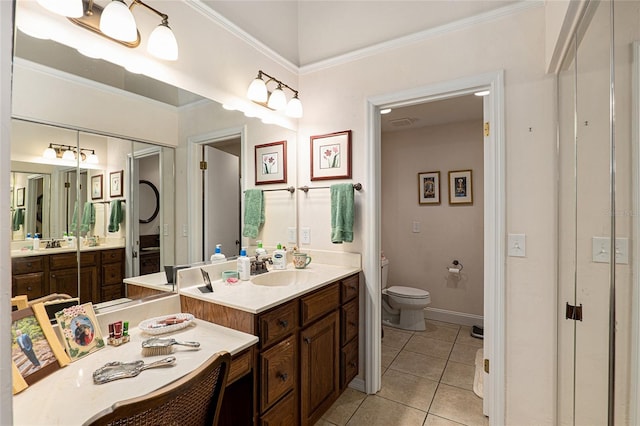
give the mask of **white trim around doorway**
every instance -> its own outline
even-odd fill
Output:
[[[485,237],[484,254],[485,303],[484,308],[485,330],[485,357],[490,360],[491,381],[485,389],[490,425],[505,425],[505,235],[506,223],[505,182],[504,99],[504,70],[449,81],[369,98],[366,103],[367,126],[365,138],[368,144],[366,164],[371,197],[367,198],[365,210],[372,213],[365,227],[366,239],[363,256],[363,268],[368,296],[365,302],[365,389],[367,393],[375,393],[381,388],[381,266],[380,262],[381,244],[381,198],[380,193],[381,143],[379,111],[384,107],[400,107],[473,93],[482,89],[491,90],[484,102],[485,121],[490,122],[490,135],[485,137],[484,174],[485,190],[484,233]]]

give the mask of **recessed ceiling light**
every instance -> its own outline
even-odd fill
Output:
[[[481,96],[479,97],[486,96],[491,93],[490,92],[489,90],[483,90],[485,91],[480,91],[473,94],[476,96]]]
[[[382,115],[390,113],[393,110],[390,108],[380,109],[380,114],[382,114]]]

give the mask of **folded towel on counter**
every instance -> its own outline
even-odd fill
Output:
[[[120,227],[119,225],[122,221],[123,217],[122,206],[122,200],[112,200],[110,204],[110,216],[108,228],[108,232],[118,232]]]
[[[354,191],[353,184],[335,184],[330,186],[331,200],[331,239],[332,243],[340,244],[340,243],[353,241],[354,207]]]
[[[24,210],[23,208],[19,208],[14,211],[12,219],[12,231],[19,231],[22,224],[23,226],[24,223]]]
[[[263,195],[263,191],[258,189],[250,189],[245,191],[244,219],[243,236],[250,238],[257,238],[260,227],[265,223],[265,215]]]
[[[91,202],[85,202],[83,210],[81,227],[80,228],[80,232],[86,233],[90,230],[95,223],[95,205]]]

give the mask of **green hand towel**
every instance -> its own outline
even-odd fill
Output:
[[[82,217],[81,232],[87,233],[95,223],[95,208],[93,202],[85,202]]]
[[[73,213],[72,217],[71,226],[71,232],[75,235],[79,235],[77,226],[78,224],[78,205],[77,200],[74,205]]]
[[[340,244],[343,242],[353,242],[354,208],[354,190],[352,184],[336,184],[330,186],[331,200],[331,239],[332,243]]]
[[[14,211],[12,221],[12,231],[18,231],[20,230],[20,226],[24,224],[24,210],[23,208],[19,208]]]
[[[122,221],[123,217],[122,204],[121,200],[112,200],[110,204],[110,218],[108,228],[108,232],[119,232],[119,225]]]
[[[256,189],[245,190],[245,206],[243,236],[250,238],[257,238],[260,227],[265,223],[265,216],[263,196],[263,191]]]

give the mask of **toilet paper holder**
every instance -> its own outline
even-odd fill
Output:
[[[459,274],[462,269],[463,269],[463,265],[457,260],[453,260],[451,265],[445,268],[447,269],[449,273],[458,274]]]

